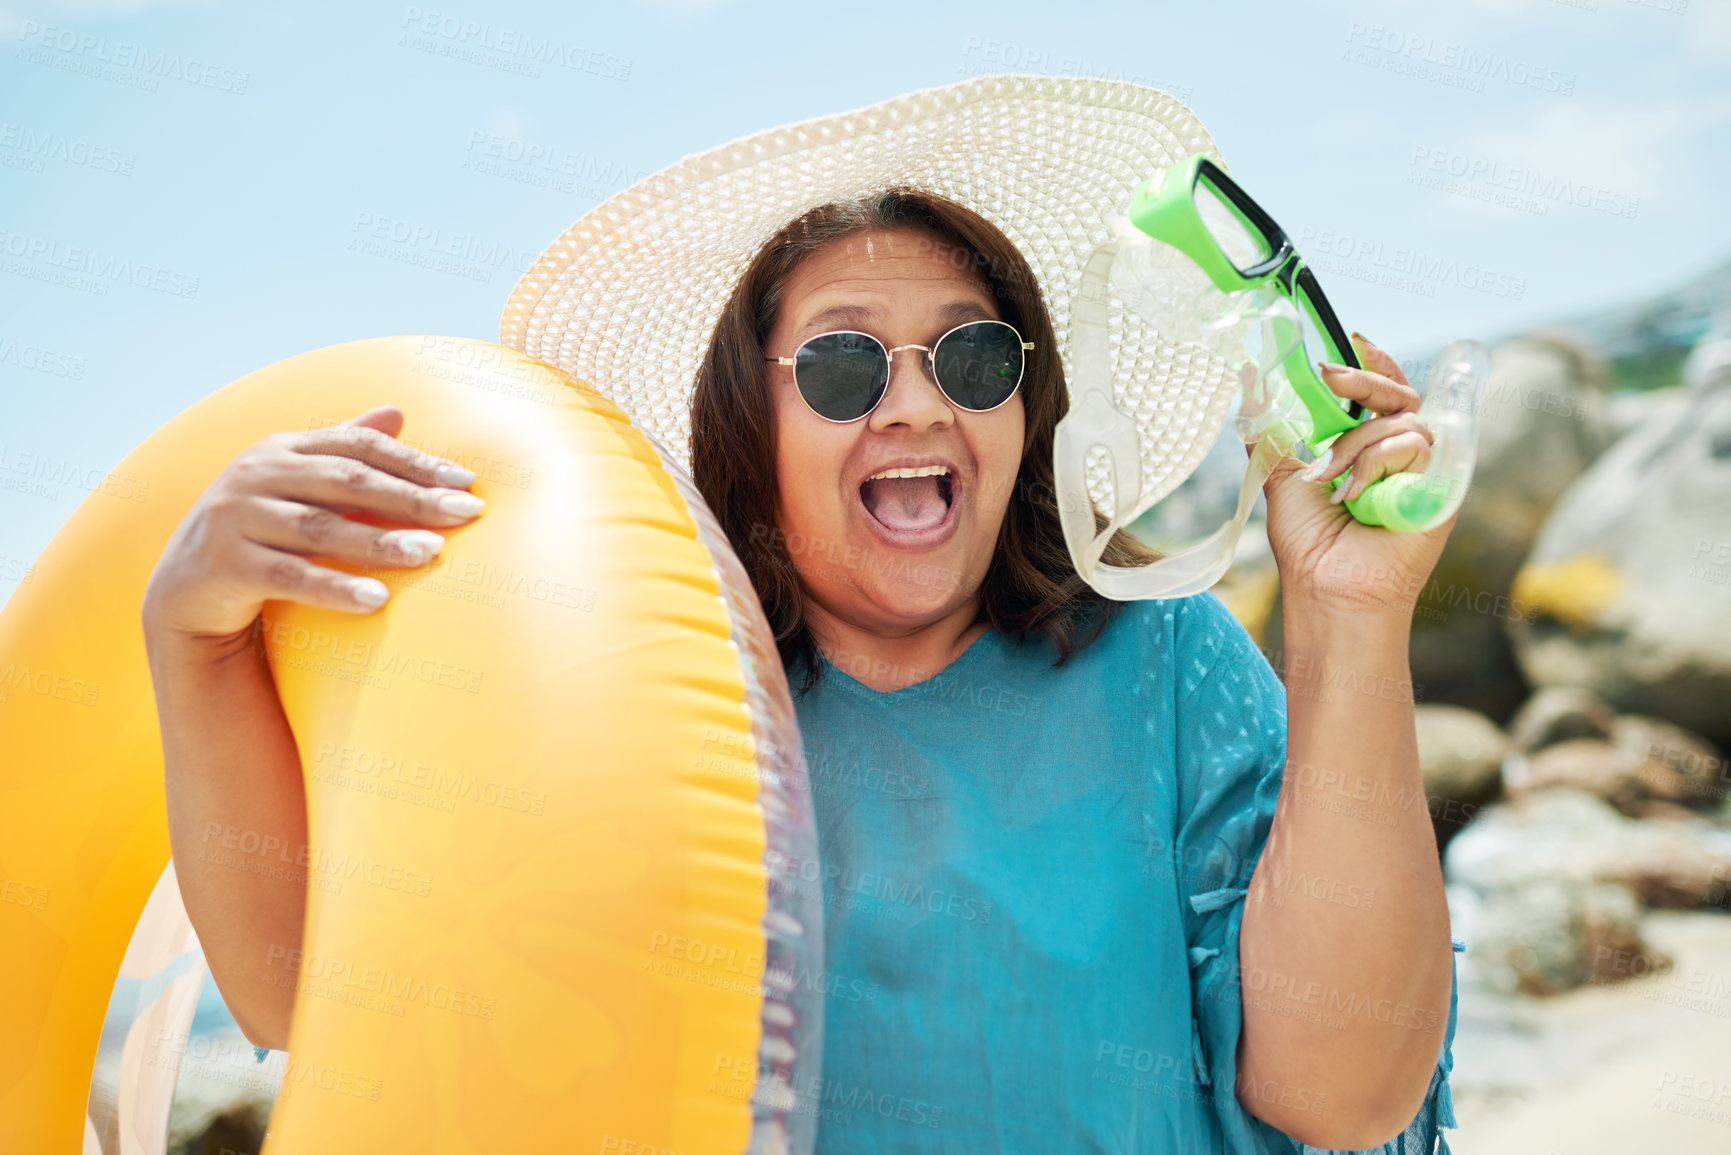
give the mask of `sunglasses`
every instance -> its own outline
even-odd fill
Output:
[[[856,421],[872,412],[886,394],[893,354],[909,348],[923,351],[928,370],[946,399],[969,412],[988,412],[1006,403],[1017,391],[1025,369],[1025,352],[1034,348],[1014,327],[1003,321],[983,320],[961,324],[943,334],[932,346],[912,344],[888,348],[874,336],[858,331],[834,331],[813,336],[801,344],[792,357],[766,357],[765,361],[792,366],[796,387],[807,406],[820,417],[839,424]]]

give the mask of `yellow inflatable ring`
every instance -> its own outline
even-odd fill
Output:
[[[403,406],[405,441],[470,466],[488,507],[421,570],[377,571],[393,599],[371,616],[267,603],[261,632],[308,777],[308,911],[300,958],[275,960],[298,985],[286,1072],[271,1122],[271,1155],[373,1150],[450,1153],[570,1150],[673,1155],[808,1150],[816,1123],[791,1088],[816,1085],[820,1043],[821,902],[771,867],[816,855],[803,758],[780,664],[752,588],[686,475],[611,403],[555,370],[498,345],[446,337],[360,341],[293,357],[223,388],[158,430],[73,514],[0,615],[0,1151],[48,1155],[102,1149],[88,1112],[99,1032],[118,974],[148,975],[195,950],[169,863],[160,739],[139,619],[143,588],[171,532],[235,454],[270,432],[337,423],[379,403]],[[119,1079],[149,1083],[191,1020],[186,989],[171,982],[129,1033]],[[168,1106],[123,1087],[120,1124],[149,1149]],[[255,852],[245,831],[215,830],[199,853]]]

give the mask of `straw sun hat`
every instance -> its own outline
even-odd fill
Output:
[[[1205,128],[1182,102],[1159,90],[1128,83],[1018,75],[985,77],[913,93],[859,110],[760,132],[690,157],[638,182],[585,213],[545,250],[510,294],[501,323],[501,342],[570,373],[610,397],[689,469],[690,411],[696,372],[727,298],[760,246],[790,220],[817,206],[890,186],[909,186],[948,197],[990,220],[1014,243],[1035,272],[1058,335],[1069,380],[1068,326],[1083,263],[1110,234],[1109,220],[1126,212],[1133,189],[1158,169],[1199,151],[1221,160]],[[1166,342],[1139,318],[1114,308],[1115,392],[1119,406],[1136,417],[1141,432],[1144,493],[1150,500],[1178,486],[1213,445],[1239,382],[1219,356]]]

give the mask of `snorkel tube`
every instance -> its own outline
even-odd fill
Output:
[[[1477,415],[1489,373],[1489,355],[1483,344],[1463,338],[1446,346],[1433,365],[1417,417],[1436,435],[1429,463],[1422,473],[1401,472],[1369,484],[1361,495],[1344,503],[1350,514],[1364,525],[1379,526],[1398,532],[1423,532],[1441,524],[1457,512],[1469,487],[1476,459]],[[1333,484],[1346,483],[1351,471]]]
[[[1267,278],[1258,285],[1235,275],[1207,235],[1178,212],[1149,213],[1166,172],[1195,168],[1197,157],[1156,175],[1137,193],[1130,216],[1112,221],[1112,235],[1086,261],[1071,316],[1072,406],[1056,428],[1054,463],[1061,525],[1078,572],[1101,594],[1120,600],[1187,596],[1211,587],[1230,567],[1239,534],[1273,465],[1302,445],[1315,455],[1371,416],[1328,391],[1311,366],[1320,358],[1305,344],[1306,320],[1290,291]],[[1112,300],[1152,324],[1166,341],[1205,348],[1223,358],[1243,386],[1234,432],[1253,450],[1233,517],[1207,538],[1141,567],[1100,565],[1107,541],[1183,480],[1144,494],[1138,422],[1115,401],[1108,319]],[[1476,456],[1477,416],[1489,373],[1489,352],[1475,340],[1455,340],[1444,349],[1433,365],[1417,416],[1436,435],[1426,470],[1382,477],[1344,505],[1355,521],[1397,532],[1421,532],[1442,524],[1458,510],[1469,488]],[[1112,509],[1100,525],[1090,493],[1089,462],[1094,461],[1094,493],[1109,487]],[[1345,348],[1339,358],[1356,367],[1354,351]],[[1350,484],[1350,470],[1332,485]]]

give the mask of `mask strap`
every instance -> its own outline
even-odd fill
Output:
[[[1264,482],[1285,451],[1278,437],[1260,437],[1251,454],[1233,518],[1203,540],[1144,566],[1125,567],[1099,563],[1110,537],[1140,514],[1140,434],[1136,423],[1111,398],[1112,361],[1108,326],[1109,272],[1120,242],[1113,240],[1101,245],[1086,263],[1071,317],[1073,404],[1055,431],[1054,462],[1058,506],[1066,543],[1079,575],[1101,594],[1119,601],[1186,597],[1210,588],[1230,568],[1240,535]],[[1088,454],[1098,447],[1109,454],[1114,508],[1105,526],[1097,529],[1094,508],[1088,492],[1086,470]]]
[[[1117,406],[1111,395],[1112,361],[1108,324],[1109,272],[1120,243],[1110,240],[1097,248],[1084,266],[1082,279],[1072,310],[1070,331],[1073,387],[1071,408],[1055,429],[1054,462],[1060,520],[1073,561],[1086,580],[1112,535],[1136,515],[1135,503],[1140,491],[1140,437],[1135,421]],[[1107,525],[1099,529],[1087,485],[1087,459],[1096,447],[1108,453],[1114,503]]]

